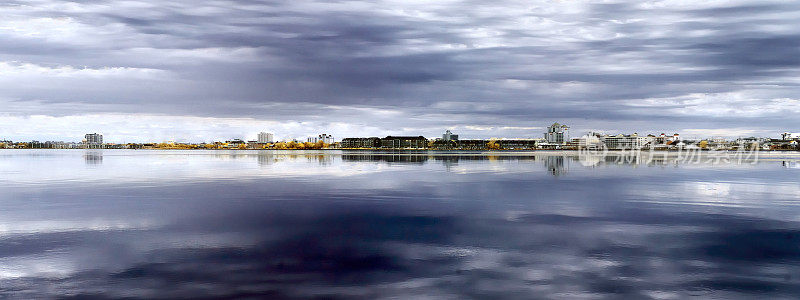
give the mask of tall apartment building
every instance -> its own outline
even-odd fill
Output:
[[[454,134],[449,130],[445,130],[447,131],[443,134],[442,140],[447,141],[458,141],[458,135]]]
[[[102,148],[103,142],[103,135],[101,134],[96,133],[92,133],[90,134],[86,134],[85,137],[85,143],[86,147],[91,149]]]
[[[273,141],[273,137],[274,137],[272,133],[262,132],[258,134],[257,142],[262,144],[267,143],[272,143]]]
[[[556,122],[549,126],[547,130],[548,131],[544,133],[544,137],[547,142],[553,144],[563,144],[569,140],[569,136],[568,131],[569,127],[567,125],[563,125]]]

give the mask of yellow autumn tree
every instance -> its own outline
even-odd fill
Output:
[[[703,140],[699,142],[698,147],[702,149],[706,149],[707,148],[709,143],[707,142],[709,141]]]
[[[499,150],[501,149],[501,145],[498,143],[496,139],[492,138],[487,144],[487,148],[490,150]]]

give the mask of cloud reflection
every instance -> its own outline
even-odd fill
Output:
[[[683,298],[694,296],[729,298],[792,298],[800,294],[800,234],[794,170],[774,161],[751,165],[705,165],[697,167],[619,164],[602,159],[582,165],[581,158],[561,155],[507,156],[454,155],[450,156],[358,156],[254,152],[208,154],[191,152],[149,153],[105,152],[103,164],[68,176],[58,172],[44,184],[28,185],[4,177],[0,193],[6,209],[0,212],[1,228],[38,227],[27,230],[8,230],[0,236],[0,296],[20,298],[72,297],[77,298],[333,298],[352,299],[401,298],[576,298]],[[56,168],[83,167],[82,151],[66,155],[44,156],[10,155],[1,158],[12,170],[20,165],[48,164]],[[93,178],[121,171],[133,173],[134,167],[151,173],[137,179],[154,181],[147,187],[111,177],[97,183]],[[328,169],[362,169],[349,176],[327,176]],[[202,177],[174,176],[177,165]],[[227,176],[236,172],[263,176]],[[697,205],[713,199],[718,206]]]

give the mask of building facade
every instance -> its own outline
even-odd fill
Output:
[[[567,125],[563,125],[556,122],[551,125],[547,128],[547,132],[544,133],[544,137],[547,143],[556,144],[563,144],[569,141],[569,128]]]
[[[343,139],[340,145],[342,149],[343,148],[357,149],[358,148],[369,148],[367,149],[375,148],[379,148],[381,145],[381,139],[377,137],[369,137],[367,138],[347,138]]]
[[[447,141],[456,141],[459,139],[458,135],[454,134],[449,130],[445,130],[447,131],[443,134],[442,140]]]
[[[103,143],[103,135],[101,134],[96,133],[92,133],[90,134],[86,134],[85,137],[85,143],[86,147],[91,149],[102,148]]]
[[[381,148],[396,149],[424,149],[428,147],[428,141],[425,137],[421,136],[388,136],[381,139]]]
[[[524,150],[537,149],[539,141],[535,139],[502,139],[494,141],[499,144],[501,149],[514,150]]]
[[[315,137],[309,137],[306,142],[316,143],[321,141],[322,142],[326,144],[332,144],[335,142],[333,136],[328,134],[321,134]]]
[[[263,144],[268,143],[272,143],[274,138],[273,134],[272,133],[262,132],[260,134],[259,132],[257,139],[257,143]]]
[[[643,136],[639,136],[636,134],[628,135],[618,134],[620,135],[610,136],[608,135],[600,137],[600,139],[604,144],[607,149],[618,150],[637,150],[645,148],[650,147],[655,138],[651,137]]]
[[[589,134],[582,136],[581,137],[577,139],[577,145],[576,145],[578,149],[588,149],[601,148],[603,144],[600,139],[597,135],[593,133],[589,133]]]

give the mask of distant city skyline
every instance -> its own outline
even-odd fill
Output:
[[[236,138],[253,139],[262,130],[274,131],[276,139],[302,139],[325,132],[336,136],[413,135],[439,136],[445,128],[469,137],[539,137],[543,128],[554,122],[570,124],[572,132],[678,132],[686,136],[776,136],[785,131],[800,131],[800,86],[797,79],[800,28],[797,24],[798,1],[625,1],[600,3],[583,1],[451,1],[434,3],[411,1],[300,1],[266,2],[235,0],[211,1],[105,1],[101,2],[40,0],[0,6],[0,40],[0,139],[79,140],[86,132],[103,132],[108,142],[182,141],[197,142]]]
[[[576,139],[583,136],[604,135],[613,136],[617,135],[662,136],[679,136],[679,132],[659,131],[650,132],[596,131],[574,132],[568,125],[555,122],[549,126],[541,127],[543,131],[538,134],[530,132],[523,136],[493,136],[485,137],[460,135],[464,139],[539,139],[551,143],[564,143],[572,139]],[[277,138],[273,132],[260,131],[252,138],[248,136],[242,137],[235,135],[231,137],[222,137],[215,139],[202,139],[193,141],[183,138],[176,138],[164,140],[144,140],[137,138],[132,141],[111,141],[105,140],[105,143],[115,144],[126,143],[161,143],[165,142],[192,143],[200,144],[234,140],[243,142],[272,143],[284,141],[295,141],[315,143],[319,140],[329,144],[336,142],[336,136],[325,133],[317,135],[308,135],[300,137],[293,137]],[[28,142],[32,141],[45,142],[53,142],[103,144],[105,138],[104,133],[85,133],[83,140],[71,140],[67,137],[60,137],[56,139],[28,139],[24,138],[16,140],[0,136],[0,141]],[[700,136],[696,135],[685,135],[679,137],[682,139],[694,140],[707,139],[730,139],[754,137],[767,138],[798,139],[800,132],[785,131],[764,136],[752,135],[729,136],[717,135]],[[423,136],[432,140],[438,139],[447,140],[459,140],[458,130],[445,129],[441,137],[411,133],[407,134],[393,134],[381,133],[370,135],[339,136],[339,142],[342,138],[353,137],[415,136]],[[531,127],[532,130],[540,127]]]

